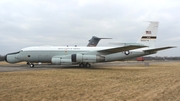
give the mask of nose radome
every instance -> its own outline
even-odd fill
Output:
[[[19,54],[15,57],[20,60],[21,60],[21,54]]]
[[[21,58],[20,60],[21,56],[17,56],[20,55],[18,53],[20,52],[16,52],[14,53],[10,53],[5,55],[4,60],[9,63],[14,63],[21,62]]]

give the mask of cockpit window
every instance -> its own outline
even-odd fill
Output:
[[[20,51],[18,52],[9,53],[6,55],[11,55],[20,53]]]

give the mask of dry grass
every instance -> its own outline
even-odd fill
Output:
[[[28,63],[24,62],[21,62],[13,64],[8,63],[3,61],[0,61],[0,66],[6,66],[4,67],[9,66],[15,66],[26,65]]]
[[[88,100],[93,101],[147,101],[178,101],[180,98],[180,63],[165,63],[167,64],[152,65],[149,67],[145,67],[141,66],[137,67],[133,66],[134,67],[113,67],[90,69],[71,68],[65,69],[46,70],[30,71],[8,72],[0,72],[0,101],[40,101],[38,100],[46,101],[53,101],[57,100],[62,101],[84,101]]]

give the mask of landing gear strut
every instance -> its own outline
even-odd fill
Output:
[[[82,67],[80,68],[85,67],[90,68],[91,66],[91,64],[89,63],[83,63],[83,62],[79,64],[79,67]]]

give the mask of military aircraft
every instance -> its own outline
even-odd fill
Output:
[[[89,42],[87,46],[88,47],[96,47],[100,40],[103,39],[113,39],[111,38],[101,38],[94,36],[89,40]]]
[[[147,55],[154,54],[161,50],[172,48],[174,48],[174,46],[170,46],[162,47],[155,48],[155,43],[156,41],[158,28],[159,22],[150,22],[149,26],[147,28],[142,35],[137,43],[124,43],[123,42],[124,46],[112,47],[80,47],[74,46],[76,47],[48,46],[39,46],[29,47],[22,49],[18,52],[12,53],[7,54],[5,57],[5,61],[9,63],[27,62],[30,66],[32,68],[34,67],[34,63],[40,63],[38,62],[45,63],[50,63],[56,65],[79,65],[79,67],[91,67],[91,63],[108,62],[125,60],[141,56]]]

